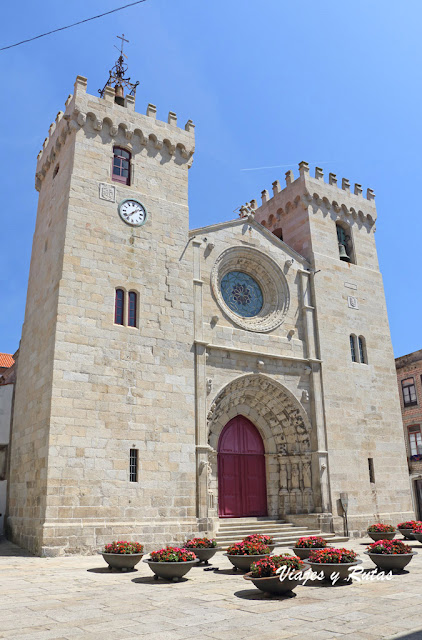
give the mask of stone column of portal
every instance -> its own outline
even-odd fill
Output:
[[[202,312],[203,282],[201,278],[201,250],[202,240],[193,239],[193,276],[194,298],[194,329],[195,351],[195,367],[196,427],[195,431],[196,437],[196,517],[203,522],[208,516],[208,453],[206,407],[206,346],[203,342],[203,316]],[[201,523],[206,527],[206,522]]]
[[[329,484],[327,444],[325,422],[323,408],[323,402],[321,368],[321,363],[317,360],[318,350],[316,334],[315,309],[313,305],[313,297],[311,275],[308,271],[300,270],[301,282],[301,295],[302,317],[305,329],[307,351],[307,355],[311,365],[310,384],[312,391],[312,424],[316,428],[311,438],[312,448],[312,482],[314,498],[315,511],[331,514],[332,510]]]

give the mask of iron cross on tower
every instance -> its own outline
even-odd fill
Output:
[[[130,77],[125,77],[128,67],[124,60],[127,56],[123,52],[124,42],[130,43],[129,42],[122,33],[122,36],[115,36],[121,40],[121,45],[120,49],[114,45],[118,50],[120,54],[118,59],[114,66],[109,73],[109,78],[102,90],[99,90],[100,97],[104,97],[105,88],[108,86],[115,86],[116,102],[123,106],[124,102],[124,86],[129,90],[129,95],[135,96],[137,87],[140,82],[133,83],[130,81]]]
[[[123,33],[122,36],[115,36],[123,41],[121,43],[121,48],[120,53],[122,57],[124,55],[126,57],[124,53],[123,52],[124,42],[130,43],[129,42],[127,39],[126,40]],[[117,46],[116,48],[118,48]]]

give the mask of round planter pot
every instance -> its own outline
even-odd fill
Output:
[[[349,577],[349,570],[363,562],[359,559],[351,563],[335,563],[331,564],[325,563],[314,563],[308,559],[308,562],[312,570],[317,573],[323,572],[325,578],[329,580],[332,573],[338,573],[340,579],[345,579]]]
[[[328,545],[327,547],[323,547],[317,548],[316,547],[312,548],[301,548],[293,547],[291,548],[295,555],[301,559],[304,560],[304,559],[308,559],[311,551],[320,549],[325,548],[329,548]]]
[[[187,574],[194,565],[200,562],[199,558],[194,559],[196,560],[184,562],[156,562],[146,558],[143,562],[147,563],[155,575],[154,574],[154,579],[158,580],[159,577],[175,582],[179,581],[180,578]]]
[[[407,565],[412,559],[414,555],[417,555],[417,552],[413,552],[408,554],[379,554],[373,553],[366,551],[365,554],[369,556],[371,560],[380,570],[385,571],[398,571],[404,569]]]
[[[280,579],[278,575],[269,577],[257,578],[252,577],[251,573],[248,573],[242,577],[245,579],[252,582],[254,586],[264,592],[279,595],[292,591],[300,584],[300,580],[297,580],[289,578]],[[294,576],[302,572],[299,571],[294,573]]]
[[[412,529],[408,529],[398,528],[398,530],[405,538],[410,540],[415,539],[413,534],[413,530]]]
[[[420,533],[413,532],[413,535],[416,541],[417,540],[418,542],[422,542],[422,532]]]
[[[189,550],[193,551],[202,564],[203,561],[207,565],[209,561],[218,551],[224,550],[220,547],[210,547],[208,548],[189,548]]]
[[[122,571],[133,571],[135,566],[139,563],[143,556],[141,553],[137,554],[122,554],[104,553],[100,552],[106,562],[107,562],[110,572],[113,568]]]
[[[246,572],[250,571],[250,567],[252,563],[269,556],[269,554],[251,555],[230,555],[227,553],[223,554],[230,560],[234,567],[234,571],[240,570]]]
[[[387,533],[377,532],[367,532],[368,536],[373,540],[375,541],[384,540],[393,540],[396,534],[396,532]]]

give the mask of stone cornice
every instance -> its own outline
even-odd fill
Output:
[[[322,361],[319,359],[285,355],[278,353],[271,353],[255,350],[251,350],[239,348],[229,345],[211,343],[201,340],[194,340],[195,344],[205,347],[209,350],[215,349],[216,350],[220,350],[247,355],[255,357],[265,357],[270,359],[285,360],[290,362],[303,363],[301,364],[314,363],[320,364]]]

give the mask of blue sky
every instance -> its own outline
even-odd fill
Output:
[[[2,181],[3,210],[0,219],[2,263],[0,274],[0,351],[13,353],[18,346],[24,315],[26,290],[37,202],[34,180],[36,157],[51,124],[71,90],[77,73],[88,77],[88,91],[94,95],[104,84],[116,56],[116,35],[127,34],[131,78],[140,80],[136,110],[144,113],[147,103],[157,104],[157,117],[165,120],[169,109],[177,113],[180,124],[191,118],[196,125],[196,154],[190,174],[190,222],[191,228],[235,217],[234,210],[279,179],[283,183],[285,171],[303,160],[348,179],[374,189],[378,211],[377,246],[385,286],[393,345],[396,357],[421,348],[420,318],[422,302],[417,290],[421,229],[418,190],[422,168],[420,103],[422,90],[420,31],[422,4],[416,0],[407,0],[400,5],[390,0],[319,1],[245,0],[149,0],[141,5],[1,53],[3,85],[0,118],[3,130]],[[8,3],[3,7],[1,46],[119,7],[126,0],[74,0],[69,4],[48,0],[36,3],[24,0],[18,4]],[[280,168],[245,171],[241,169],[276,165]]]

